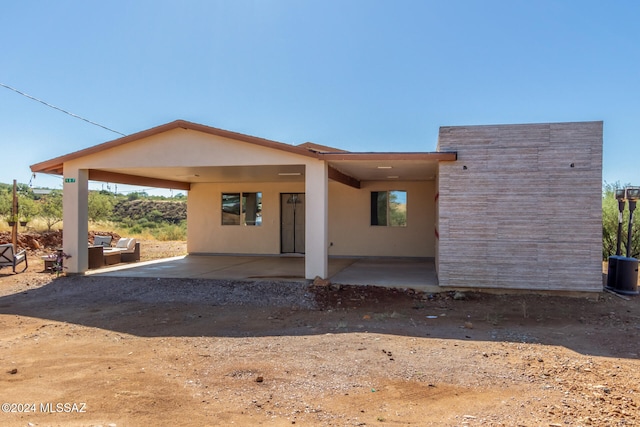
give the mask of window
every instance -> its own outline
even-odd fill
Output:
[[[261,210],[262,206],[262,192],[254,193],[222,193],[222,225],[235,225],[260,226],[262,222]]]
[[[407,191],[383,191],[381,192],[371,192],[371,226],[390,226],[405,227],[407,224]]]

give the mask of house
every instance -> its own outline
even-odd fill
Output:
[[[434,259],[440,286],[543,290],[601,291],[601,228],[602,122],[440,127],[437,152],[351,152],[311,143],[291,145],[179,120],[30,166],[33,172],[64,175],[64,251],[72,255],[67,264],[69,273],[82,273],[87,270],[87,200],[89,180],[188,190],[188,220],[187,247],[189,254],[305,254],[305,278],[327,277],[329,256],[384,257],[417,257]]]
[[[46,188],[33,188],[32,191],[33,194],[38,197],[46,196],[50,194],[53,190]]]

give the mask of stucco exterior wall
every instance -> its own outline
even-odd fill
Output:
[[[304,182],[283,184],[277,183],[205,183],[193,184],[189,193],[187,211],[188,221],[187,252],[192,253],[270,254],[280,254],[280,193],[305,193],[305,187]],[[221,201],[222,193],[233,193],[236,192],[262,192],[262,226],[222,225],[222,218]]]
[[[602,122],[483,126],[441,127],[439,135],[438,150],[457,150],[458,162],[439,164],[438,190],[439,194],[438,212],[439,250],[437,265],[440,286],[458,286],[544,290],[596,291],[602,290],[601,261],[601,243]]]
[[[329,183],[329,242],[334,244],[329,247],[329,254],[339,256],[374,256],[435,257],[434,218],[435,212],[434,205],[435,181],[410,182],[396,182],[370,181],[362,183],[361,189],[357,189],[334,182]],[[407,191],[407,227],[370,226],[370,191],[389,191],[398,190]]]
[[[386,256],[435,257],[435,241],[433,228],[435,212],[433,202],[435,191],[435,182],[364,182],[360,190],[335,182],[329,182],[329,255],[340,256]],[[301,183],[277,183],[203,183],[193,184],[188,199],[188,253],[275,254],[280,254],[280,193],[305,193],[305,184]],[[229,192],[262,192],[262,226],[221,225],[221,194]],[[370,226],[370,191],[403,190],[408,194],[407,210],[408,220],[407,227]]]
[[[159,167],[238,166],[300,164],[310,160],[295,154],[263,147],[257,145],[191,130],[175,129],[163,133],[151,136],[93,154],[85,156],[80,160],[83,168],[146,168]]]

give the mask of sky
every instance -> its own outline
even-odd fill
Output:
[[[399,0],[178,0],[43,1],[4,1],[0,18],[0,82],[65,110],[126,135],[180,119],[291,144],[310,142],[355,151],[435,151],[440,126],[580,121],[604,121],[603,182],[640,185],[640,1]],[[54,109],[0,86],[0,183],[31,183],[35,187],[62,188],[62,178],[40,173],[33,180],[28,166],[117,138],[117,134]],[[143,190],[156,195],[156,190],[118,186],[118,192]],[[89,188],[107,188],[105,183],[92,183]]]

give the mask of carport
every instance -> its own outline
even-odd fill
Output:
[[[306,142],[295,146],[179,120],[43,162],[32,166],[32,172],[60,174],[64,176],[64,252],[72,256],[66,264],[68,274],[84,274],[88,269],[86,243],[88,228],[88,181],[103,181],[187,190],[187,252],[192,256],[254,256],[277,259],[292,256],[304,267],[303,271],[289,274],[307,279],[332,278],[328,259],[376,257],[436,258],[435,230],[436,180],[439,162],[456,161],[456,152],[356,153]],[[249,263],[257,269],[252,276],[269,276],[269,264],[259,271],[260,263]]]

